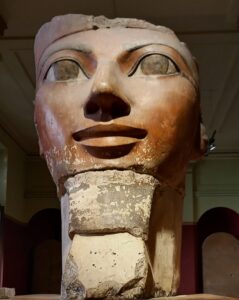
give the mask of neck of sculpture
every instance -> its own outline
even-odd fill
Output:
[[[174,188],[159,181],[150,175],[140,174],[130,171],[108,170],[104,171],[89,171],[68,179],[65,183],[66,193],[61,199],[62,214],[63,256],[63,270],[66,275],[68,267],[72,268],[72,256],[74,268],[76,274],[63,278],[65,285],[63,289],[69,290],[69,285],[78,278],[83,286],[79,287],[84,291],[86,299],[95,296],[100,297],[104,296],[106,281],[104,275],[100,279],[93,274],[109,274],[117,284],[113,284],[112,291],[118,290],[115,296],[123,297],[156,296],[171,295],[175,293],[179,284],[179,273],[181,238],[182,209],[183,193],[182,185],[178,188]],[[124,243],[132,244],[133,258],[122,267],[126,273],[123,283],[119,276],[122,270],[117,270],[116,266],[106,254],[109,248],[113,247],[111,243],[120,245],[112,252],[122,258],[129,256],[129,248],[124,248]],[[79,242],[81,246],[81,255],[87,260],[87,252],[89,263],[84,260],[84,266],[82,266],[82,259],[75,254]],[[98,257],[92,269],[92,258],[90,253],[97,253]],[[123,286],[127,286],[132,280],[136,283],[129,286],[124,292],[120,292]],[[91,272],[87,275],[91,280],[83,279],[85,272]],[[88,245],[89,240],[92,250]],[[139,268],[140,262],[144,261]],[[103,253],[101,258],[99,253]],[[132,275],[130,270],[134,270]],[[98,248],[95,248],[96,243]]]

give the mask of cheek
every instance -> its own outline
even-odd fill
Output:
[[[163,78],[156,80],[149,80],[139,83],[138,81],[138,88],[132,91],[130,97],[132,100],[135,113],[139,115],[150,124],[157,122],[167,122],[173,125],[177,122],[187,122],[187,119],[195,115],[195,109],[199,111],[197,96],[194,88],[188,80],[181,77],[176,78]],[[164,126],[164,123],[161,125]]]
[[[58,148],[63,146],[69,139],[70,125],[69,115],[68,117],[65,115],[66,111],[68,115],[69,110],[62,102],[61,105],[56,104],[56,101],[52,101],[52,93],[44,93],[40,91],[36,96],[35,109],[35,119],[37,124],[37,128],[40,140],[42,145],[43,151],[46,151],[54,147]]]
[[[55,84],[51,84],[45,85],[40,88],[37,93],[37,100],[44,109],[45,111],[49,110],[52,116],[54,115],[59,124],[64,124],[64,128],[71,128],[77,126],[78,128],[80,122],[84,119],[84,107],[87,100],[89,96],[89,83],[83,82],[74,81],[70,82],[65,82]]]
[[[138,95],[134,96],[138,101],[135,102],[135,111],[148,130],[152,139],[157,143],[161,143],[165,142],[169,144],[174,144],[183,141],[188,138],[190,140],[195,133],[198,124],[198,120],[200,109],[196,91],[189,81],[181,77],[173,80],[162,80],[150,83],[147,87],[144,86],[146,93],[143,88],[141,91],[137,90]]]

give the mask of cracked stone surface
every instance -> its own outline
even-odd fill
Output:
[[[88,172],[80,174],[68,179],[65,184],[66,189],[69,196],[69,202],[70,218],[69,229],[70,235],[73,233],[87,233],[128,232],[134,235],[147,239],[152,200],[155,190],[159,183],[155,178],[149,175],[140,174],[130,171],[107,170],[102,172]]]
[[[69,255],[66,261],[67,264],[74,265],[75,273],[68,278],[66,274],[62,277],[65,282],[65,288],[69,290],[72,283],[75,282],[81,283],[85,290],[86,298],[101,298],[114,296],[118,296],[126,299],[145,296],[150,283],[151,272],[148,264],[147,253],[144,241],[140,238],[135,237],[127,233],[118,233],[96,236],[89,236],[75,235],[71,247]]]

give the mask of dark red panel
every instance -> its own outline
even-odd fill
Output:
[[[192,294],[197,293],[198,270],[198,266],[197,265],[198,261],[197,256],[197,247],[196,224],[184,224],[182,230],[182,241],[181,264],[181,277],[180,286],[177,294]]]
[[[29,245],[27,235],[27,229],[26,225],[11,219],[6,216],[4,218],[3,254],[4,261],[3,266],[3,286],[10,287],[15,287],[17,294],[23,294],[27,293],[28,289],[28,275],[29,266],[28,262],[29,252]]]
[[[29,224],[23,224],[4,215],[3,232],[4,230],[3,239],[3,286],[16,288],[16,294],[29,294],[32,290],[32,279],[34,256],[34,252],[38,245],[47,240],[54,240],[61,241],[61,226],[60,209],[45,209],[35,214],[30,221]]]

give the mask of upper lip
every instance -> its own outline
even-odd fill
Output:
[[[146,137],[147,134],[147,130],[139,128],[137,128],[129,126],[113,124],[110,124],[106,125],[97,125],[75,132],[72,134],[73,138],[77,141],[82,141],[93,138],[110,137],[114,137],[118,136],[123,137],[129,137],[138,139],[142,139]]]

